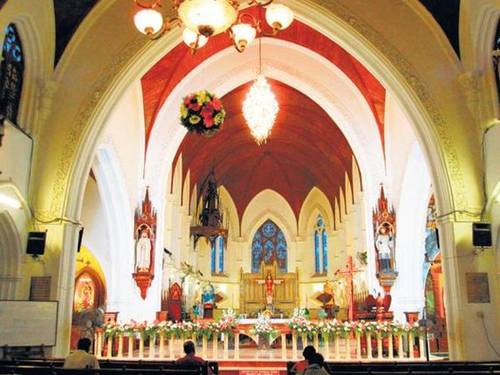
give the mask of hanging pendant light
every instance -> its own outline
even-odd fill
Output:
[[[250,89],[243,103],[243,114],[252,135],[259,145],[266,142],[274,124],[277,114],[279,110],[279,106],[274,94],[271,90],[270,86],[266,79],[263,75],[259,75]]]
[[[259,38],[259,74],[257,78],[247,94],[242,107],[244,117],[250,130],[258,145],[265,143],[274,125],[279,108],[276,98],[268,82],[262,73],[261,42],[261,38]]]

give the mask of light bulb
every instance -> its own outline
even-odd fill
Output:
[[[284,5],[280,4],[271,4],[267,7],[265,16],[267,23],[276,30],[283,30],[290,26],[294,18],[292,10]]]
[[[242,52],[246,47],[248,45],[255,39],[256,33],[256,29],[250,25],[245,23],[241,23],[232,25],[231,30],[233,34],[233,40],[238,50],[238,51]]]
[[[183,40],[189,47],[193,49],[202,47],[207,43],[208,39],[208,38],[193,31],[187,28],[185,28],[183,32]],[[198,43],[197,41],[198,38]]]
[[[235,21],[237,17],[237,10],[226,0],[190,0],[181,2],[178,11],[179,17],[184,25],[188,28],[208,37],[226,31]]]
[[[137,29],[142,33],[148,35],[152,35],[158,33],[162,29],[163,25],[163,18],[160,12],[153,9],[147,8],[148,9],[143,9],[137,12],[134,17],[134,22]]]

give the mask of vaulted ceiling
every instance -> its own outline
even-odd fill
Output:
[[[252,198],[261,191],[268,188],[277,191],[288,201],[297,217],[305,198],[311,189],[316,186],[325,193],[334,208],[334,200],[339,192],[339,188],[345,186],[345,176],[352,178],[353,151],[340,130],[324,110],[307,96],[284,84],[276,81],[269,81],[280,105],[280,111],[268,142],[260,146],[256,144],[244,120],[241,110],[243,100],[252,82],[239,87],[229,93],[222,98],[227,114],[223,129],[210,139],[196,134],[187,134],[178,150],[174,162],[174,166],[182,153],[183,179],[190,170],[191,190],[196,182],[199,186],[213,167],[219,184],[224,185],[233,198],[240,218]]]
[[[141,81],[143,92],[146,133],[146,138],[148,139],[157,116],[162,106],[172,91],[186,75],[205,60],[215,54],[232,45],[229,37],[224,33],[211,38],[206,46],[198,50],[196,54],[192,55],[190,50],[183,42],[171,50],[161,59],[142,77]],[[385,89],[375,77],[357,60],[345,50],[322,33],[295,19],[289,28],[278,34],[277,38],[302,46],[320,55],[338,67],[353,83],[364,97],[373,114],[378,126],[381,139],[384,145],[383,134],[384,113],[385,103]],[[244,10],[260,20],[261,25],[267,25],[262,14],[257,7]],[[272,30],[263,30],[268,33]]]

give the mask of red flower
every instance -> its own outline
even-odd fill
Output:
[[[191,102],[192,98],[191,96],[186,96],[183,101],[184,105],[188,106]]]
[[[201,115],[204,119],[205,121],[208,118],[212,118],[212,109],[207,107],[208,106],[204,106],[202,110],[201,111]]]
[[[218,98],[214,98],[210,103],[212,106],[214,110],[218,111],[222,108],[222,104],[220,100]]]
[[[200,104],[196,103],[198,102],[191,103],[193,102],[189,103],[188,108],[194,111],[199,111],[201,107]]]
[[[214,124],[214,120],[212,116],[210,114],[210,117],[204,117],[204,123],[206,128],[211,128]]]

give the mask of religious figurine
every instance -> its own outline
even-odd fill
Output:
[[[136,266],[137,272],[148,272],[150,267],[151,261],[151,254],[152,244],[148,234],[148,228],[142,228],[140,232],[140,236],[136,244]]]
[[[203,315],[204,318],[213,318],[213,311],[215,307],[215,289],[213,285],[209,282],[203,289],[202,297]]]
[[[213,305],[215,302],[215,289],[213,285],[209,282],[203,289],[202,298],[202,302],[204,306],[209,305]]]
[[[392,270],[391,262],[392,256],[394,249],[394,239],[392,234],[390,231],[390,224],[382,224],[379,228],[375,241],[375,245],[377,250],[380,270],[382,272],[391,272]]]
[[[269,271],[265,279],[266,280],[258,280],[256,281],[260,284],[264,284],[265,289],[266,305],[268,307],[273,305],[273,301],[274,287],[275,284],[281,284],[282,280],[274,280],[272,276],[270,271]]]
[[[331,285],[329,280],[326,280],[325,284],[323,286],[323,293],[326,295],[332,297],[324,303],[326,305],[324,306],[332,305],[334,302],[334,295],[333,286]]]

